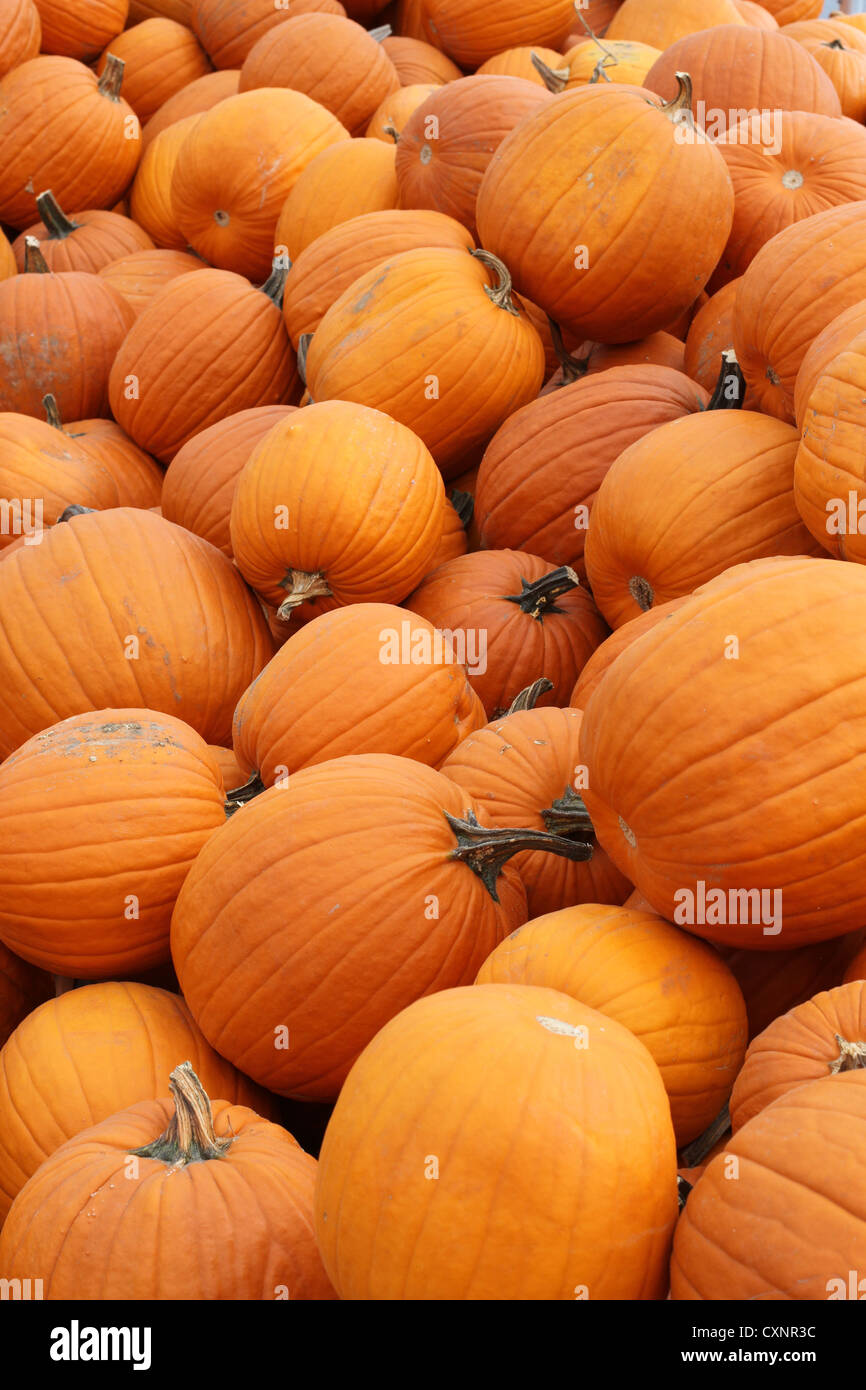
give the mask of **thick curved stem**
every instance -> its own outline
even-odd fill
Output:
[[[493,900],[499,902],[495,884],[506,862],[515,854],[530,850],[543,850],[574,861],[585,861],[592,858],[593,845],[562,838],[543,832],[522,828],[492,828],[481,826],[473,812],[467,810],[465,820],[461,821],[447,812],[443,813],[457,840],[457,848],[452,851],[450,857],[466,864],[482,881]]]
[[[861,1069],[866,1069],[866,1041],[860,1041],[850,1042],[837,1033],[833,1036],[840,1049],[839,1056],[831,1061],[828,1065],[831,1074]]]
[[[739,365],[733,347],[723,350],[719,376],[710,400],[706,406],[706,410],[742,410],[746,389],[746,383],[744,375]]]
[[[675,74],[678,86],[677,95],[669,102],[663,103],[658,109],[675,124],[681,124],[687,127],[694,127],[692,108],[693,87],[690,74],[681,72]]]
[[[589,353],[586,357],[580,358],[568,352],[565,347],[560,327],[553,319],[548,316],[548,321],[554,350],[560,365],[562,376],[561,386],[569,385],[583,377],[588,372],[589,362]]]
[[[493,270],[497,277],[497,283],[495,288],[485,284],[484,289],[487,295],[497,307],[519,317],[519,312],[512,300],[512,280],[505,264],[497,257],[482,249],[477,249],[470,252],[471,255]]]
[[[530,584],[521,577],[522,590],[521,594],[504,596],[505,600],[518,604],[524,612],[537,619],[541,619],[547,614],[564,612],[555,605],[555,599],[579,586],[579,577],[570,566],[562,566]]]
[[[160,1160],[172,1168],[183,1167],[192,1162],[221,1159],[234,1141],[232,1137],[216,1138],[210,1100],[189,1061],[179,1065],[170,1075],[169,1088],[175,1107],[175,1112],[166,1129],[158,1138],[142,1148],[130,1151],[135,1156]]]
[[[118,101],[120,97],[125,66],[125,61],[108,52],[106,56],[106,65],[98,84],[98,90],[101,95],[106,96],[111,100]]]
[[[586,838],[594,836],[594,829],[590,815],[581,796],[567,785],[563,795],[552,802],[551,806],[541,811],[541,816],[548,831],[566,838]]]
[[[522,711],[533,709],[541,695],[549,692],[554,688],[553,684],[547,677],[541,677],[529,686],[520,691],[511,703],[505,712],[506,716]]]
[[[62,419],[60,415],[59,408],[55,397],[52,393],[48,393],[42,397],[42,402],[46,417],[46,422],[52,427],[62,431]]]
[[[259,288],[278,308],[282,307],[283,298],[286,281],[290,266],[283,257],[278,256],[273,259],[271,272],[268,278]]]
[[[49,274],[50,270],[41,252],[39,240],[35,237],[28,235],[25,239],[24,273],[32,273]]]
[[[94,513],[97,509],[88,507],[78,504],[69,504],[59,516],[57,520],[58,524],[71,521],[75,517],[81,515]]]
[[[532,51],[530,56],[532,64],[541,77],[548,90],[554,94],[559,94],[565,90],[570,76],[570,68],[553,69],[541,59],[536,52]]]
[[[42,221],[52,239],[65,239],[81,226],[66,216],[55,199],[51,189],[37,195],[36,202]]]
[[[287,595],[278,608],[277,616],[284,621],[290,618],[295,608],[308,600],[319,597],[331,597],[331,591],[323,573],[310,573],[291,569],[282,585],[287,591]]]
[[[259,772],[255,771],[244,785],[238,788],[226,792],[225,813],[227,819],[239,809],[265,790],[265,785],[262,781]]]
[[[688,1168],[700,1166],[710,1151],[731,1130],[731,1121],[729,1108],[726,1103],[719,1114],[706,1130],[681,1151],[679,1157],[679,1165]]]
[[[472,522],[474,513],[474,497],[470,493],[454,489],[449,495],[449,499],[464,529],[468,529]]]

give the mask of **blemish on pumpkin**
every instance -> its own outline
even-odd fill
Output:
[[[546,1016],[537,1015],[536,1019],[544,1028],[553,1033],[564,1036],[577,1037],[581,1036],[582,1029],[559,1019]]]
[[[214,220],[221,226],[227,226],[230,221],[230,214],[224,210],[218,209],[213,213]]]
[[[432,147],[426,143],[420,148],[419,155],[420,162],[424,165],[429,164],[432,158]]]
[[[620,815],[618,821],[619,826],[630,847],[636,850],[637,842],[635,834]]]
[[[766,371],[766,378],[774,385],[781,385],[780,379],[772,367],[768,365]]]

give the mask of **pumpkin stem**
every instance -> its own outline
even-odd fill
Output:
[[[393,31],[391,24],[384,24],[368,31],[369,35],[375,40],[380,43],[392,35]]]
[[[594,828],[589,813],[581,796],[567,785],[563,795],[552,802],[551,806],[542,810],[541,815],[547,831],[568,838],[594,837]]]
[[[214,1129],[211,1102],[190,1063],[186,1060],[170,1074],[169,1088],[176,1109],[165,1131],[151,1143],[130,1153],[135,1156],[160,1160],[173,1169],[183,1167],[192,1162],[220,1159],[234,1141],[232,1137],[217,1138]]]
[[[850,1042],[837,1033],[834,1038],[840,1049],[839,1056],[828,1064],[830,1073],[833,1074],[866,1068],[866,1041]]]
[[[283,296],[288,272],[290,267],[285,257],[275,256],[272,262],[272,267],[269,277],[259,288],[278,308],[282,308]]]
[[[106,96],[115,101],[119,100],[125,67],[125,61],[108,52],[106,56],[106,66],[98,82],[98,91],[101,95]]]
[[[678,1202],[678,1209],[681,1213],[685,1205],[694,1186],[679,1174],[677,1176]]]
[[[255,771],[244,785],[226,793],[225,812],[226,818],[228,818],[244,805],[265,790],[265,786],[260,777],[259,772]]]
[[[322,572],[311,573],[290,569],[281,586],[287,590],[287,595],[278,608],[277,615],[281,620],[288,620],[295,608],[307,600],[319,597],[331,597],[331,591]]]
[[[73,517],[84,514],[94,513],[96,509],[77,504],[71,504],[58,516],[57,523],[69,522]]]
[[[733,347],[722,351],[720,373],[712,395],[705,410],[742,410],[746,387],[745,377],[739,365]]]
[[[46,417],[46,422],[51,426],[62,431],[62,421],[55,396],[51,393],[48,393],[42,397],[42,402]]]
[[[675,76],[679,87],[677,93],[671,101],[662,103],[658,109],[675,124],[682,124],[694,129],[692,106],[693,89],[691,76],[687,73],[677,72]],[[656,105],[655,101],[648,104]]]
[[[548,321],[554,350],[560,365],[562,376],[561,386],[569,385],[578,380],[587,373],[589,364],[589,353],[582,359],[568,352],[565,348],[560,327],[553,319],[548,316]]]
[[[400,136],[393,124],[389,123],[383,127],[383,132],[391,137],[396,146],[399,142]]]
[[[36,203],[43,223],[52,239],[65,239],[81,226],[66,216],[55,199],[52,190],[47,190],[36,196]]]
[[[505,716],[518,712],[535,708],[538,698],[553,689],[553,684],[547,677],[541,677],[518,693],[505,712]]]
[[[514,854],[530,850],[544,850],[575,861],[586,861],[592,858],[594,848],[591,844],[562,838],[545,832],[521,828],[491,828],[480,825],[474,813],[467,809],[465,820],[460,820],[446,812],[443,813],[457,840],[457,848],[451,852],[450,857],[465,863],[483,882],[493,900],[499,902],[495,884],[505,864]]]
[[[530,584],[521,577],[522,591],[519,595],[503,596],[505,600],[518,604],[524,612],[541,621],[545,615],[565,611],[555,605],[555,599],[579,586],[579,577],[570,566],[562,566]]]
[[[518,317],[519,313],[511,298],[512,284],[511,277],[504,263],[494,255],[482,249],[477,249],[470,252],[472,256],[478,259],[486,266],[493,270],[497,277],[497,283],[496,287],[484,286],[485,292],[496,306]]]
[[[41,252],[39,241],[36,237],[28,235],[25,239],[24,273],[34,273],[49,274],[50,270]]]
[[[629,593],[643,611],[649,611],[654,601],[654,591],[650,583],[641,576],[632,576],[628,584]]]
[[[470,493],[454,489],[449,496],[449,500],[455,511],[464,529],[468,529],[472,522],[474,511],[474,498]]]
[[[543,61],[535,51],[531,51],[531,60],[532,64],[541,77],[548,90],[554,94],[560,94],[566,88],[570,74],[570,68],[553,69]]]
[[[679,1166],[690,1168],[700,1166],[710,1151],[731,1129],[731,1119],[728,1105],[726,1103],[717,1117],[703,1133],[680,1151],[679,1160]]]
[[[307,387],[306,366],[307,358],[309,347],[313,337],[313,333],[306,333],[299,336],[297,355],[297,367],[299,375],[304,386]]]
[[[841,39],[836,38],[822,45],[838,51],[846,51],[845,46],[841,40]]]

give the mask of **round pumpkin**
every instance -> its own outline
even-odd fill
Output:
[[[839,96],[843,115],[861,124],[866,116],[866,48],[853,47],[841,37],[828,40],[804,40],[803,45],[830,79]]]
[[[761,0],[762,5],[774,16],[780,25],[786,25],[796,22],[817,18],[825,7],[823,0]]]
[[[623,0],[607,27],[606,40],[629,40],[651,45],[663,52],[686,35],[731,24],[745,25],[745,21],[731,0],[667,0],[663,7],[651,0]]]
[[[398,143],[401,135],[411,116],[437,89],[440,83],[401,86],[381,103],[373,114],[364,133],[367,138],[375,138],[389,145]]]
[[[866,378],[866,331],[861,304],[853,306],[847,317],[832,321],[824,345],[814,342],[812,363],[805,359],[801,371],[805,376],[815,365],[814,382],[807,397],[805,387],[801,399],[802,438],[796,459],[794,481],[796,503],[801,517],[819,544],[837,558],[866,564],[866,525],[863,412],[863,383]],[[822,346],[829,350],[834,344],[838,349],[829,361],[816,361]],[[847,322],[847,333],[841,331],[842,322]]]
[[[193,0],[190,19],[193,30],[216,68],[221,69],[240,68],[253,47],[264,34],[274,27],[285,22],[288,14],[297,15],[310,12],[345,15],[346,11],[339,0],[289,0],[291,7],[289,12],[284,4],[278,6],[271,0]]]
[[[12,69],[37,56],[40,50],[41,36],[41,22],[38,8],[32,0],[9,0],[0,17],[0,79]]]
[[[25,414],[0,412],[0,492],[4,500],[4,514],[0,528],[0,549],[6,548],[20,535],[28,546],[37,547],[43,539],[43,529],[53,525],[69,505],[77,503],[96,509],[116,507],[120,500],[115,477],[90,450],[43,421]]]
[[[28,235],[39,240],[41,254],[49,269],[54,272],[73,271],[97,272],[112,261],[128,254],[153,249],[153,243],[145,231],[132,220],[110,211],[90,210],[68,218],[49,190],[37,196],[37,205],[43,220],[32,225],[16,239],[13,247],[19,271],[25,269],[26,239]]]
[[[134,252],[118,258],[103,266],[97,273],[126,300],[137,316],[163,287],[178,276],[205,267],[206,263],[195,256],[178,250],[161,249]]]
[[[305,249],[336,226],[366,214],[395,209],[400,199],[395,168],[396,153],[394,143],[361,138],[334,145],[322,151],[305,169],[281,208],[272,237],[275,253],[294,262]]]
[[[586,39],[567,49],[558,71],[543,74],[549,90],[557,92],[573,87],[598,82],[623,83],[643,86],[645,77],[659,56],[661,51],[649,45],[625,40],[606,41],[602,46],[592,39]]]
[[[753,25],[761,29],[776,30],[780,27],[778,22],[760,0],[732,0],[736,8],[749,25]]]
[[[663,621],[685,603],[690,596],[686,595],[668,602],[656,605],[625,622],[600,644],[592,654],[581,671],[569,701],[570,706],[583,710],[590,696],[603,679],[607,671],[619,655],[635,641]],[[651,908],[652,904],[645,902],[646,907]],[[629,905],[637,905],[630,901]]]
[[[401,34],[388,34],[381,43],[394,66],[402,86],[413,86],[418,84],[437,83],[442,84],[462,77],[462,72],[450,58],[431,44],[421,39]]]
[[[478,67],[476,75],[489,75],[519,77],[530,81],[539,86],[546,86],[545,81],[540,68],[533,62],[533,55],[549,68],[556,69],[562,66],[563,59],[562,54],[553,50],[534,45],[508,49],[490,58]]]
[[[558,50],[570,27],[574,13],[570,0],[498,0],[496,6],[480,6],[473,0],[423,0],[424,21],[438,45],[463,68],[474,68],[503,50],[532,43]]]
[[[140,508],[150,508],[159,506],[164,474],[162,468],[147,454],[132,442],[114,421],[99,417],[69,422],[62,426],[67,438],[77,441],[90,456],[98,460],[114,479],[117,488],[118,505]],[[62,428],[59,419],[50,421],[58,428]],[[80,503],[80,497],[76,496],[72,501]]]
[[[100,74],[104,68],[109,52],[125,62],[124,96],[142,124],[148,121],[166,101],[192,82],[201,78],[212,70],[206,54],[189,28],[169,18],[147,19],[117,35],[103,53],[97,68]]]
[[[41,22],[41,51],[46,54],[61,55],[87,63],[97,57],[108,41],[120,34],[126,23],[130,0],[75,0],[74,5],[62,0],[36,0]]]
[[[239,68],[209,72],[187,84],[163,102],[143,127],[141,133],[142,149],[143,153],[156,136],[171,125],[189,116],[203,113],[230,96],[237,95],[240,73]]]
[[[54,996],[54,985],[50,976],[17,956],[0,942],[0,1050],[19,1024],[43,1002]]]
[[[148,233],[156,247],[186,252],[189,240],[180,228],[172,196],[172,180],[181,147],[201,116],[197,112],[178,120],[159,133],[144,151],[130,191],[129,204],[131,216]]]

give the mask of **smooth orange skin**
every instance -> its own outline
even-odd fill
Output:
[[[38,55],[41,41],[41,21],[38,9],[32,0],[9,0],[0,19],[0,78],[4,77],[7,72]]]
[[[347,754],[390,753],[438,768],[472,730],[481,729],[487,720],[482,705],[457,662],[383,663],[384,632],[400,632],[406,611],[385,603],[357,603],[314,618],[287,641],[238,702],[233,723],[233,746],[239,762],[249,772],[256,769],[267,787],[276,777]],[[416,616],[410,628],[415,642],[420,630],[428,630],[432,648],[434,629]]]
[[[679,39],[689,34],[731,24],[745,25],[745,21],[731,0],[667,0],[662,7],[653,0],[624,0],[608,25],[605,37],[610,40],[629,40],[651,45],[663,52]]]
[[[532,919],[496,948],[480,970],[476,983],[542,986],[559,991],[619,1022],[645,1044],[659,1068],[669,1099],[678,1148],[701,1135],[727,1100],[743,1062],[747,1043],[747,1012],[737,981],[714,949],[652,913],[587,902]]]
[[[438,83],[423,83],[399,87],[395,92],[385,98],[373,114],[364,132],[365,138],[374,138],[393,145],[395,138],[393,132],[399,137],[413,113],[442,85]]]
[[[208,541],[233,559],[230,535],[231,506],[238,477],[255,448],[275,425],[297,408],[289,405],[268,405],[240,411],[196,433],[175,455],[165,474],[161,497],[163,516]]]
[[[160,1159],[142,1158],[131,1177],[129,1155],[162,1134],[175,1110],[172,1100],[143,1101],[80,1133],[55,1152],[19,1194],[0,1234],[0,1270],[13,1279],[24,1269],[38,1271],[46,1300],[272,1300],[279,1297],[301,1300],[335,1299],[316,1248],[312,1204],[317,1163],[287,1131],[250,1110],[218,1099],[211,1102],[215,1134],[234,1139],[220,1159],[192,1162],[179,1171]]]
[[[70,208],[110,208],[120,199],[131,180],[140,157],[141,145],[136,119],[128,102],[99,94],[95,74],[72,58],[39,56],[17,66],[0,81],[0,143],[3,149],[3,165],[0,174],[0,220],[20,229],[37,219],[36,194],[50,188],[61,205]],[[74,160],[68,156],[72,146],[77,152]]]
[[[232,711],[240,695],[274,651],[261,608],[231,563],[208,543],[144,509],[120,508],[77,517],[46,532],[39,545],[23,545],[10,552],[0,568],[0,607],[4,613],[0,645],[0,753],[4,758],[31,736],[69,716],[107,708],[143,708],[172,714],[190,724],[208,742],[229,742]],[[126,658],[131,636],[139,637],[138,659]]]
[[[341,224],[366,214],[395,209],[400,199],[395,169],[396,151],[395,143],[361,138],[334,145],[321,152],[305,169],[280,209],[272,239],[277,254],[286,255],[293,262],[320,237]]]
[[[424,40],[402,34],[392,34],[385,38],[382,45],[396,69],[402,86],[411,86],[421,83],[446,83],[463,76],[461,70],[442,52]]]
[[[0,942],[0,1047],[1,1049],[17,1026],[39,1005],[54,995],[54,983],[49,975],[16,955]]]
[[[788,951],[769,952],[718,948],[736,977],[743,992],[749,1017],[749,1038],[750,1042],[776,1019],[804,1002],[820,991],[832,988],[851,979],[850,969],[866,934],[862,929],[845,936]]]
[[[587,530],[579,506],[591,509],[606,471],[626,448],[667,421],[701,410],[710,398],[678,371],[651,364],[633,364],[605,370],[546,394],[517,411],[506,420],[488,445],[479,470],[475,516],[485,547],[522,549],[557,564],[572,564],[582,573]]]
[[[14,241],[13,248],[18,269],[23,273],[25,262],[25,236],[36,236],[40,242],[40,251],[49,269],[55,272],[74,271],[97,272],[112,261],[129,254],[155,248],[147,232],[132,220],[109,211],[91,210],[76,214],[70,219],[81,228],[62,238],[51,237],[42,221],[33,224]]]
[[[181,995],[148,985],[128,982],[105,982],[72,989],[34,1009],[17,1027],[0,1054],[0,1222],[5,1216],[18,1191],[53,1151],[86,1128],[139,1101],[153,1099],[166,1092],[168,1074],[182,1057],[190,1062],[208,1092],[251,1107],[267,1118],[276,1118],[276,1101],[212,1050],[199,1031]]]
[[[794,463],[799,444],[798,431],[783,422],[751,411],[726,410],[697,414],[662,425],[621,454],[604,476],[592,509],[585,553],[588,580],[596,603],[612,628],[638,616],[646,608],[630,590],[634,576],[646,580],[652,591],[652,603],[662,603],[687,594],[734,565],[768,556],[821,554],[821,549],[802,523],[794,501]]]
[[[583,710],[589,698],[601,681],[609,668],[620,654],[634,641],[663,621],[686,602],[691,595],[685,595],[665,603],[655,605],[650,609],[627,621],[615,630],[596,648],[581,671],[569,701],[570,706]]]
[[[109,397],[115,419],[140,447],[166,463],[198,432],[246,408],[289,403],[300,385],[295,359],[279,310],[269,298],[238,275],[210,268],[174,278],[137,317],[114,361],[109,381]],[[136,378],[138,397],[128,397],[129,377]]]
[[[866,652],[858,636],[866,614],[866,573],[858,566],[807,557],[776,557],[737,566],[707,584],[675,613],[621,654],[585,706],[580,752],[588,773],[584,797],[600,842],[616,864],[661,915],[676,922],[679,891],[747,889],[782,890],[782,931],[766,935],[760,922],[689,924],[694,934],[729,945],[772,951],[804,945],[857,930],[866,917],[858,769],[866,760],[857,710]],[[740,659],[727,659],[735,635]],[[822,654],[834,650],[832,665]]]
[[[287,596],[289,571],[324,575],[332,596],[324,601],[328,607],[367,601],[395,603],[406,597],[427,573],[442,534],[444,487],[432,457],[416,435],[381,412],[340,400],[311,405],[279,421],[257,446],[238,477],[231,513],[231,544],[236,563],[247,581],[266,602],[277,607]],[[276,526],[275,521],[279,508],[286,508],[285,525]],[[321,459],[329,458],[329,468],[322,469]]]
[[[271,29],[286,21],[287,11],[274,6],[273,0],[193,0],[190,19],[192,28],[216,68],[221,69],[240,68],[256,42]],[[339,0],[291,0],[291,13],[295,15],[310,12],[345,15],[345,9]]]
[[[479,6],[475,0],[423,0],[424,19],[435,40],[454,61],[465,68],[476,68],[486,60],[507,49],[533,43],[559,51],[575,14],[571,0],[499,0],[495,6]]]
[[[273,231],[279,211],[304,169],[327,147],[349,139],[349,133],[332,114],[302,93],[273,88],[238,93],[201,114],[183,141],[171,176],[171,200],[178,227],[193,248],[212,265],[256,279],[266,279],[273,256]],[[229,218],[224,226],[217,219],[217,212]]]
[[[172,197],[172,181],[180,150],[186,138],[201,117],[198,112],[177,120],[157,135],[143,153],[129,195],[129,207],[132,218],[145,229],[156,246],[165,249],[187,251],[188,238],[180,229]]]
[[[283,301],[283,315],[293,344],[296,349],[301,335],[315,332],[328,309],[356,280],[379,264],[401,252],[426,246],[473,250],[475,244],[469,232],[455,220],[435,211],[390,209],[386,211],[367,213],[334,226],[302,252],[289,271]]]
[[[241,1060],[245,1071],[279,1094],[312,1100],[333,1100],[358,1054],[389,1019],[423,994],[471,982],[487,953],[526,917],[526,893],[516,868],[507,864],[497,880],[498,903],[492,899],[479,876],[453,855],[457,841],[442,811],[462,820],[473,807],[469,798],[443,775],[409,758],[367,754],[340,758],[303,769],[257,797],[213,836],[198,857],[175,907],[171,935],[173,960],[183,992],[201,1029],[226,1058]],[[275,1029],[289,1028],[290,1047],[274,1046]]]
[[[222,747],[215,745],[209,745],[210,751],[220,770],[223,782],[223,786],[227,794],[242,787],[248,776],[239,764],[232,749]]]
[[[0,413],[0,494],[7,499],[39,499],[42,506],[42,525],[53,525],[68,505],[77,503],[99,509],[120,505],[118,487],[112,474],[86,447],[39,419],[14,412]],[[25,507],[21,513],[21,522],[25,532],[36,525],[35,509],[28,514]],[[5,549],[18,538],[12,529],[0,533],[0,550]],[[29,545],[39,544],[31,535]]]
[[[516,127],[493,154],[479,191],[476,210],[481,244],[507,262],[516,286],[562,326],[584,337],[611,343],[631,341],[666,327],[694,301],[709,278],[728,239],[733,213],[733,189],[721,156],[698,130],[686,141],[670,116],[626,85],[596,84],[561,94]]]
[[[114,421],[98,417],[64,424],[64,431],[69,438],[74,440],[92,457],[98,460],[114,479],[117,489],[117,505],[141,508],[151,508],[159,505],[164,473],[161,467],[129,439]]]
[[[795,499],[802,518],[820,545],[834,557],[866,564],[866,543],[862,501],[866,488],[863,449],[862,399],[866,380],[866,327],[850,326],[845,343],[824,367],[803,407],[803,434],[795,465]],[[832,506],[837,499],[845,505],[844,521],[840,522]],[[853,493],[858,510],[852,524],[849,496]]]
[[[667,1252],[676,1215],[676,1158],[668,1102],[657,1068],[643,1044],[613,1020],[555,990],[499,983],[447,990],[413,1004],[382,1030],[357,1061],[338,1099],[321,1148],[315,1203],[318,1243],[329,1276],[343,1299],[370,1301],[663,1299],[667,1289]],[[586,1029],[577,1039],[568,1030]]]
[[[794,390],[797,374],[807,350],[819,333],[843,310],[861,301],[866,293],[866,200],[830,208],[782,231],[759,251],[741,279],[734,310],[734,348],[758,409],[791,422],[794,417]]]
[[[705,1170],[689,1197],[676,1230],[671,1267],[671,1296],[674,1300],[825,1301],[834,1288],[832,1280],[847,1282],[849,1269],[862,1270],[866,1256],[866,1202],[859,1176],[866,1158],[866,1075],[862,1071],[818,1080],[784,1095],[739,1131]]]
[[[802,430],[807,426],[809,401],[818,383],[838,355],[866,329],[866,303],[859,301],[837,315],[812,342],[804,357],[796,378],[794,398],[794,408],[797,426]]]
[[[97,72],[101,75],[109,52],[126,63],[122,89],[125,98],[136,113],[143,126],[164,103],[188,85],[211,72],[209,59],[189,28],[168,18],[152,18],[134,26],[117,35],[104,50],[97,66]]]
[[[831,1074],[830,1066],[841,1056],[836,1034],[851,1043],[866,1043],[866,980],[841,985],[828,991],[818,993],[774,1021],[750,1045],[732,1093],[730,1106],[732,1127],[734,1133],[777,1098],[795,1088]]]
[[[163,17],[172,19],[189,27],[191,26],[191,16],[192,0],[130,0],[128,23],[133,24],[140,23],[146,19]]]
[[[227,69],[208,73],[187,84],[179,91],[165,100],[142,128],[142,151],[146,150],[158,134],[172,124],[189,116],[203,113],[230,96],[237,95],[240,69]]]
[[[797,21],[787,21],[782,27],[784,33],[804,45],[814,42],[831,42],[837,39],[847,46],[866,52],[866,38],[858,28],[844,25],[834,18],[813,17],[805,16]]]
[[[205,262],[190,254],[178,250],[156,249],[150,251],[142,251],[122,256],[106,265],[97,273],[111,285],[130,305],[137,316],[169,281],[194,270],[206,268]]]
[[[390,257],[359,278],[333,302],[316,330],[307,358],[307,384],[315,402],[336,399],[354,401],[384,411],[416,433],[431,452],[446,479],[464,470],[463,460],[471,450],[486,443],[505,418],[537,395],[545,374],[542,342],[523,312],[515,314],[494,303],[486,292],[496,280],[495,274],[465,251],[421,248]]]

